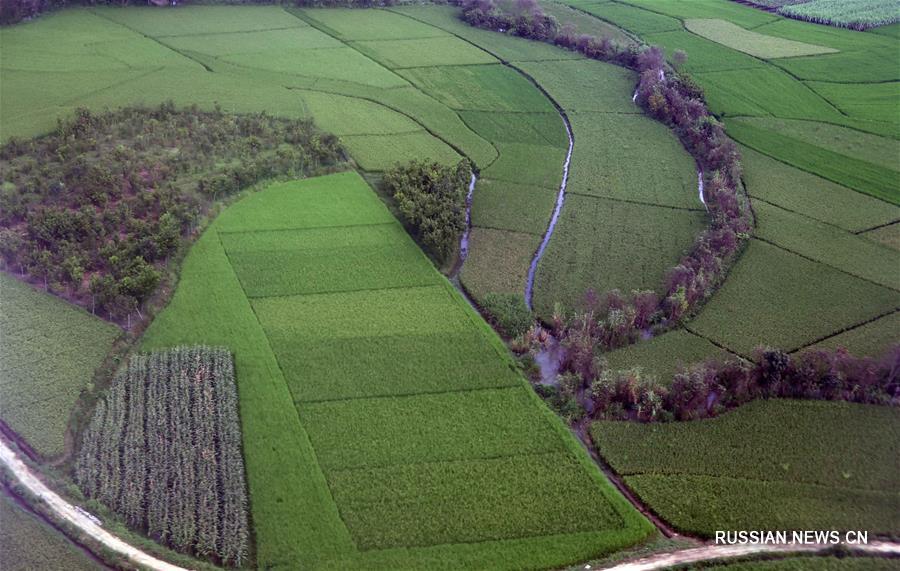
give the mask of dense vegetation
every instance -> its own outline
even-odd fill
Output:
[[[191,249],[174,299],[146,331],[144,349],[188,343],[222,344],[234,348],[245,442],[245,450],[259,568],[282,562],[330,568],[415,568],[427,566],[518,568],[523,560],[542,567],[572,562],[640,540],[650,529],[612,490],[559,423],[529,391],[495,335],[436,270],[357,173],[350,172],[272,186],[248,196],[223,212]]]
[[[286,120],[264,115],[233,116],[220,112],[202,112],[194,107],[179,112],[171,103],[153,109],[129,108],[98,115],[80,108],[73,119],[61,122],[53,134],[30,141],[10,140],[0,151],[2,190],[0,201],[0,253],[5,268],[20,273],[75,302],[112,319],[131,317],[157,288],[164,266],[213,200],[223,198],[258,181],[277,176],[300,176],[343,158],[337,138],[319,133],[309,121]]]
[[[595,422],[590,431],[598,449],[625,481],[656,513],[683,531],[710,537],[716,529],[853,529],[888,535],[897,533],[898,497],[892,492],[898,485],[897,447],[900,411],[896,408],[856,404],[782,400],[756,401],[717,418],[683,423],[649,424],[609,421]]]
[[[466,227],[466,212],[467,190],[472,173],[471,166],[466,160],[453,167],[434,162],[414,161],[405,165],[397,165],[383,174],[382,186],[394,199],[405,221],[412,227],[414,234],[427,250],[433,254],[439,262],[446,263],[457,252],[459,240]]]
[[[0,407],[0,419],[23,439],[37,454],[44,457],[58,456],[65,451],[66,433],[73,409],[82,392],[91,388],[95,371],[100,367],[120,332],[117,328],[59,299],[39,291],[5,274],[0,273]]]
[[[185,347],[133,357],[113,382],[105,400],[99,402],[91,422],[83,435],[75,470],[76,481],[87,496],[99,500],[119,515],[132,527],[144,530],[153,538],[174,548],[230,565],[240,566],[248,561],[250,537],[237,391],[231,354],[227,350],[204,347]]]
[[[63,569],[73,571],[89,571],[99,569],[99,564],[91,560],[81,548],[71,543],[57,531],[21,506],[4,491],[0,496],[0,567],[5,571],[32,571],[36,569]]]
[[[890,0],[747,0],[752,4],[767,8],[775,8],[779,14],[793,18],[812,22],[857,30],[864,30],[879,26],[887,25],[900,21],[900,8]]]

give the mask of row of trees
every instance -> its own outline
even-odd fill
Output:
[[[176,549],[225,564],[239,566],[246,560],[250,542],[247,499],[236,386],[231,354],[226,350],[206,347],[183,347],[148,355],[135,356],[115,379],[106,398],[98,404],[93,417],[83,436],[76,462],[75,479],[86,495],[100,501],[122,517],[130,526],[144,530],[153,538]]]
[[[637,291],[625,296],[616,290],[599,295],[588,290],[581,308],[568,316],[558,309],[552,319],[552,330],[565,349],[566,359],[562,370],[575,376],[567,381],[571,386],[586,387],[600,375],[599,356],[604,352],[636,342],[649,332],[657,333],[676,326],[697,309],[723,281],[732,262],[752,231],[754,223],[749,201],[742,187],[740,158],[736,145],[726,136],[723,126],[708,110],[701,90],[687,74],[681,74],[666,65],[664,54],[658,47],[618,43],[608,38],[576,34],[570,25],[561,26],[532,0],[518,0],[511,9],[502,9],[492,0],[464,0],[462,18],[470,24],[553,43],[592,58],[634,69],[641,74],[635,100],[649,115],[671,127],[701,169],[704,183],[704,198],[709,211],[710,225],[698,235],[692,248],[666,276],[661,295],[651,291]],[[523,350],[543,335],[538,329],[518,340],[514,347]],[[675,54],[676,63],[684,61],[686,56],[680,52]]]
[[[467,190],[472,174],[471,164],[465,159],[453,167],[435,162],[414,160],[404,165],[398,164],[386,171],[382,180],[383,189],[396,200],[399,210],[419,241],[441,263],[447,263],[456,252],[460,238],[466,229]]]
[[[761,349],[756,352],[753,364],[740,360],[711,361],[693,366],[676,374],[669,388],[653,380],[642,379],[640,370],[613,371],[605,370],[591,382],[588,395],[589,407],[594,418],[619,420],[660,421],[684,421],[716,416],[727,410],[759,398],[795,398],[844,401],[897,406],[900,402],[900,344],[879,359],[853,357],[842,348],[836,351],[812,350],[793,356],[777,350]]]
[[[51,135],[31,140],[11,140],[0,149],[0,265],[115,321],[129,318],[156,291],[170,257],[176,253],[214,202],[265,179],[286,176],[304,176],[343,161],[344,155],[338,138],[318,131],[310,121],[278,119],[264,114],[240,116],[190,109],[178,110],[170,103],[151,109],[133,107],[98,115],[80,108],[71,120],[62,121]]]

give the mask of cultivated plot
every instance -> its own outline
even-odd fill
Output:
[[[144,346],[155,347],[188,338],[233,347],[240,394],[246,461],[260,567],[284,561],[315,563],[318,567],[415,568],[452,562],[458,568],[516,568],[524,561],[552,567],[636,541],[649,530],[592,466],[556,418],[537,400],[513,366],[499,339],[430,264],[356,172],[273,186],[226,209],[192,250],[174,300],[147,333]],[[229,319],[214,315],[224,303]],[[219,286],[196,291],[212,278]],[[369,262],[355,254],[369,251]],[[393,251],[393,261],[378,255]]]

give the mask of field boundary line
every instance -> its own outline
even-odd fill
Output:
[[[275,228],[255,230],[245,230],[217,231],[217,234],[225,234],[229,235],[263,233],[313,231],[323,229],[336,229],[360,227],[366,227],[385,226],[397,224],[396,220],[392,221],[375,223],[334,225],[282,228]],[[343,172],[352,172],[348,170]]]
[[[813,221],[839,230],[846,234],[857,235],[868,230],[853,231],[855,230],[849,230],[832,222],[824,221],[802,212],[788,208],[761,197],[757,197],[750,193],[752,200],[766,204],[770,206]],[[876,227],[885,226],[900,221],[900,219],[888,223],[877,226]],[[853,193],[852,189],[846,189],[848,191]]]
[[[206,64],[163,42],[152,36],[148,35],[125,24],[116,21],[106,16],[99,13],[95,10],[91,9],[89,12],[94,15],[129,31],[134,34],[141,36],[177,54],[182,57],[203,67],[208,73],[215,73],[215,71]]]
[[[734,476],[687,472],[667,473],[639,472],[619,473],[623,477],[637,477],[644,476],[668,478],[691,477],[707,478],[773,484],[784,484],[806,486],[817,488],[824,488],[840,490],[847,492],[869,492],[880,495],[893,495],[892,491],[824,484],[809,482]],[[689,423],[720,418],[727,414],[738,410],[742,407],[753,402],[767,400],[822,402],[850,402],[848,401],[826,401],[817,399],[795,398],[778,397],[769,399],[757,398],[730,409],[719,416],[687,421],[675,421],[679,423]],[[890,409],[889,405],[876,405],[870,406],[886,406]]]
[[[204,32],[184,34],[166,34],[154,36],[156,38],[176,38],[199,37],[245,34],[264,33],[274,31],[279,31],[299,29],[303,29],[310,26],[297,25],[299,26],[291,26],[249,30],[239,30],[220,32]],[[306,50],[311,48],[302,48]]]
[[[822,342],[832,338],[865,326],[896,313],[900,311],[900,307],[895,307],[894,309],[890,310],[866,320],[844,328],[838,331],[830,333],[796,349],[789,351],[790,354],[796,353]]]
[[[381,287],[359,288],[340,290],[331,290],[315,292],[299,293],[292,293],[268,295],[253,295],[245,293],[245,297],[249,300],[286,298],[303,297],[323,295],[341,294],[365,292],[392,291],[406,289],[416,289],[440,286],[440,281],[436,280],[435,282],[410,285],[386,286]],[[260,251],[258,252],[247,252],[252,254],[263,253],[268,253]],[[290,250],[281,250],[277,252],[292,251]]]
[[[707,210],[699,208],[684,207],[659,204],[649,202],[613,197],[595,195],[577,191],[567,191],[567,193],[588,198],[618,202],[653,207],[676,210],[685,211],[706,213]]]
[[[187,569],[163,561],[133,546],[106,530],[82,513],[79,508],[68,502],[52,490],[39,479],[8,445],[4,440],[0,438],[0,460],[10,471],[17,482],[40,501],[46,504],[47,508],[63,521],[77,528],[107,549],[124,557],[137,565],[157,571],[187,571]]]
[[[862,230],[853,232],[853,234],[857,235],[861,235],[872,231],[891,226],[895,225],[900,223],[900,219],[897,219],[890,222],[886,223]]]
[[[715,346],[739,358],[752,363],[756,362],[751,358],[737,351],[733,350],[725,345],[714,339],[698,332],[691,328],[691,322],[689,322],[683,326],[684,330],[691,334],[706,340]]]
[[[299,400],[295,399],[295,404],[302,406],[345,402],[346,401],[371,400],[394,399],[403,399],[414,398],[422,396],[436,396],[460,393],[480,392],[491,391],[506,391],[523,388],[516,378],[516,380],[508,384],[492,386],[428,391],[424,391],[404,393],[383,394],[367,396],[358,396],[309,400]]]
[[[756,234],[751,238],[761,242],[766,243],[772,246],[805,259],[811,262],[821,264],[825,266],[849,276],[856,278],[876,286],[896,292],[900,292],[900,288],[882,284],[865,277],[857,275],[851,272],[833,265],[825,261],[816,259],[781,245],[774,241]]]

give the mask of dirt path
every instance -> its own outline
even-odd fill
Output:
[[[761,554],[814,553],[828,549],[831,546],[805,546],[789,545],[750,545],[740,546],[712,545],[658,554],[603,568],[607,571],[648,571],[666,569],[672,566],[712,560],[756,555]],[[878,541],[874,541],[866,545],[858,545],[848,546],[866,554],[880,556],[895,556],[900,555],[900,544]]]
[[[0,438],[0,461],[10,469],[18,483],[35,496],[43,500],[56,516],[75,526],[108,549],[127,558],[133,563],[149,569],[161,571],[186,571],[185,569],[162,561],[130,545],[108,532],[50,489],[32,473],[29,468],[4,441]]]

